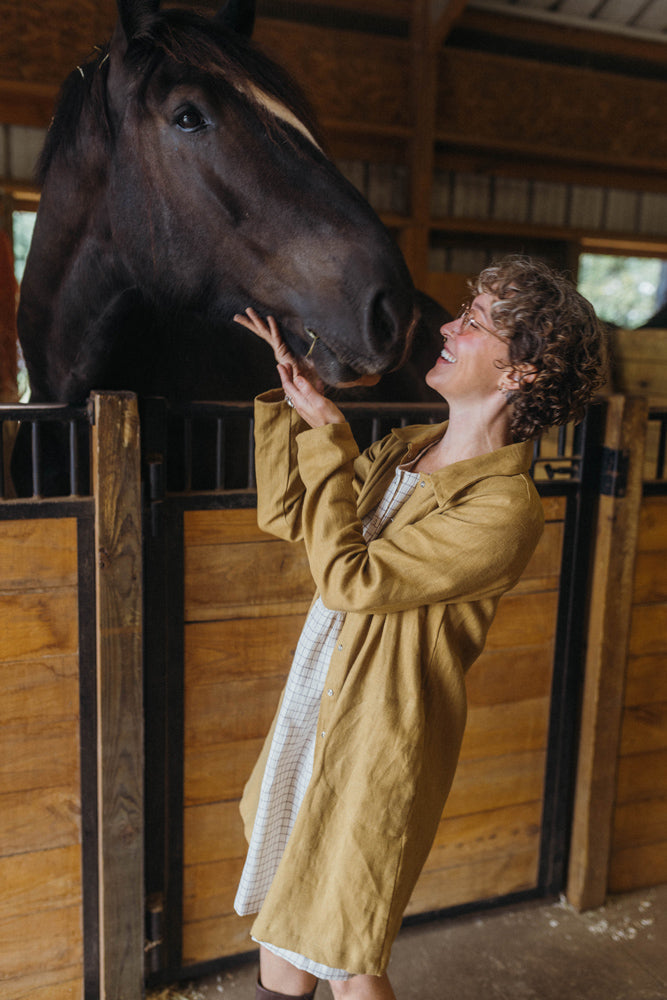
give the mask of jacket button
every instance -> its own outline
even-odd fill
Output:
[[[332,690],[331,688],[327,690],[327,696],[332,697],[333,697],[334,693],[333,688]]]

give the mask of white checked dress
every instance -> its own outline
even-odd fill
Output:
[[[345,613],[328,610],[318,597],[309,613],[294,655],[263,779],[258,807],[247,855],[234,905],[239,916],[259,911],[274,877],[312,774],[319,710],[333,648],[344,623]],[[407,466],[399,466],[376,510],[363,519],[364,540],[369,543],[378,535],[413,491],[420,477]],[[261,942],[267,949],[284,958],[298,968],[326,980],[351,978],[347,971],[324,966],[298,954]]]

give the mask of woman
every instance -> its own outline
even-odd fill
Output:
[[[241,803],[250,846],[235,905],[240,914],[259,912],[251,933],[260,944],[259,1000],[312,996],[318,978],[329,979],[335,1000],[394,1000],[385,970],[404,910],[429,851],[455,770],[465,721],[465,673],[481,651],[500,596],[517,582],[543,531],[542,505],[529,475],[533,437],[545,427],[579,417],[602,381],[604,345],[594,310],[568,282],[537,261],[511,257],[480,274],[472,302],[460,317],[442,327],[443,349],[425,379],[450,404],[447,424],[399,429],[360,455],[343,414],[288,352],[271,317],[266,324],[251,310],[236,319],[272,345],[284,392],[269,392],[256,401],[258,520],[262,528],[289,540],[303,538],[318,591],[301,636],[278,713]]]

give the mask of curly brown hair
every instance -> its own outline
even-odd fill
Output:
[[[512,255],[484,269],[471,287],[476,294],[490,293],[497,300],[490,309],[496,329],[509,341],[510,370],[518,373],[517,389],[509,394],[508,400],[512,405],[511,430],[516,440],[527,440],[546,428],[582,418],[586,407],[605,382],[607,374],[607,335],[592,306],[576,289],[569,278],[555,271],[539,259]],[[536,373],[529,378],[522,375],[522,366],[529,366]]]

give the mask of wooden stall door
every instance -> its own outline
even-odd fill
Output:
[[[239,797],[273,718],[313,589],[304,549],[271,538],[257,529],[255,510],[185,511],[185,645],[183,909],[183,966],[194,966],[255,948],[248,933],[252,918],[238,918],[232,909],[246,848],[238,807]],[[432,851],[407,911],[410,915],[538,889],[541,852],[544,787],[565,508],[564,498],[544,499],[547,524],[541,543],[517,588],[503,598],[484,653],[469,675],[469,717],[460,766]]]
[[[79,738],[79,661],[77,520],[71,517],[0,520],[0,670],[2,681],[0,709],[0,1000],[83,1000],[84,966],[82,912],[82,849]]]
[[[621,892],[667,882],[667,496],[645,496],[641,504],[624,693],[622,707],[620,741],[611,845],[608,887],[611,892]]]

